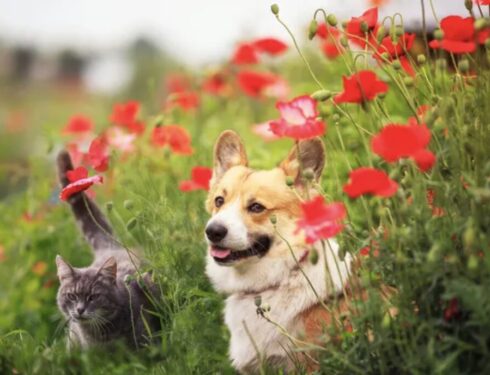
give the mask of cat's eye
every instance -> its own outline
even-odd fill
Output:
[[[75,301],[77,299],[75,294],[71,293],[67,293],[67,296],[68,300],[73,301]]]
[[[217,208],[221,207],[224,203],[224,198],[221,196],[217,196],[219,197],[216,197],[214,201]]]
[[[98,294],[92,294],[90,295],[89,295],[87,299],[89,300],[87,301],[94,301],[98,299],[100,295]]]
[[[248,208],[248,211],[252,213],[259,213],[263,212],[266,208],[266,207],[259,203],[255,202],[256,203],[252,203]]]

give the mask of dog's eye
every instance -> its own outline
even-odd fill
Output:
[[[221,207],[224,203],[224,198],[220,196],[219,196],[215,198],[215,205],[217,208]]]
[[[248,207],[248,211],[254,213],[259,213],[263,212],[266,208],[262,205],[259,203],[253,203]]]
[[[68,300],[73,301],[75,301],[77,299],[75,294],[71,293],[67,293],[67,296]]]

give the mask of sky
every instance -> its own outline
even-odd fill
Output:
[[[0,39],[7,43],[22,43],[53,51],[65,47],[74,47],[89,51],[120,48],[141,35],[150,36],[160,45],[190,65],[200,65],[226,58],[237,41],[260,36],[276,36],[288,42],[288,35],[270,12],[271,0],[126,0],[0,0]],[[343,19],[360,14],[370,6],[368,0],[278,0],[281,17],[289,25],[295,35],[303,35],[315,9],[321,7]],[[420,0],[391,0],[381,10],[381,16],[401,12],[407,24],[420,22]],[[449,14],[466,14],[463,0],[433,0],[439,18]],[[427,8],[429,21],[434,19]]]

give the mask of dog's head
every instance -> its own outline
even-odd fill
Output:
[[[221,275],[238,272],[242,275],[269,272],[278,267],[283,268],[285,262],[290,265],[292,258],[289,254],[289,246],[295,251],[304,251],[303,237],[296,231],[296,222],[301,212],[298,191],[305,189],[300,171],[310,169],[318,182],[325,163],[325,149],[322,141],[318,138],[300,142],[296,144],[278,167],[271,170],[253,170],[248,167],[248,162],[244,146],[238,135],[231,131],[224,131],[216,142],[214,150],[214,171],[207,203],[207,209],[212,216],[206,225],[205,232],[208,245],[208,273],[212,279],[219,273]],[[286,184],[287,178],[294,182],[295,190]],[[271,223],[271,216],[275,216],[276,224]],[[229,270],[217,270],[225,268]]]

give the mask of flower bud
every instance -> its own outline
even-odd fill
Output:
[[[339,40],[341,45],[344,47],[347,47],[348,45],[348,41],[346,37],[344,36],[342,36]]]
[[[329,99],[332,95],[331,91],[327,90],[318,90],[311,95],[312,98],[319,101],[324,101]]]
[[[294,184],[294,179],[292,177],[288,176],[286,178],[286,185],[290,187],[292,187]]]
[[[412,87],[414,84],[414,79],[411,77],[407,77],[409,76],[405,77],[404,77],[403,81],[406,86],[408,87]]]
[[[313,169],[309,168],[308,168],[303,171],[302,176],[308,181],[312,181],[315,177],[315,175]]]
[[[262,299],[261,295],[256,295],[258,296],[255,296],[254,302],[256,307],[260,307],[262,303]]]
[[[341,25],[343,29],[347,29],[346,28],[348,24],[348,21],[345,20],[341,22]]]
[[[265,312],[270,312],[271,308],[270,304],[266,303],[264,305],[263,303],[262,310]]]
[[[111,201],[107,202],[106,202],[105,206],[107,211],[110,212],[112,211],[113,207],[113,202]]]
[[[434,32],[434,38],[437,40],[441,41],[444,37],[444,32],[440,29],[436,29]]]
[[[471,12],[473,8],[473,0],[465,0],[464,4],[465,4],[466,9]]]
[[[476,232],[473,226],[474,225],[470,225],[465,231],[463,234],[463,242],[465,246],[465,248],[470,248],[474,245],[476,237]]]
[[[124,208],[128,210],[132,210],[134,207],[133,201],[131,200],[125,200],[123,203]]]
[[[362,21],[360,25],[360,28],[362,32],[367,33],[369,29],[369,28],[368,24],[364,21]]]
[[[398,26],[396,27],[394,32],[396,37],[402,37],[404,33],[404,29],[400,26]]]
[[[384,26],[380,26],[377,31],[376,37],[379,44],[383,40],[387,33],[386,28]]]
[[[127,222],[126,227],[127,230],[130,231],[135,227],[137,223],[137,219],[134,217],[132,218]]]
[[[329,14],[327,17],[327,21],[330,26],[334,27],[336,26],[338,22],[336,16],[333,14]]]
[[[481,19],[477,19],[474,23],[474,26],[475,30],[480,31],[484,29],[487,25],[487,20],[484,18],[479,18]]]
[[[437,263],[439,260],[442,254],[442,248],[440,244],[438,243],[434,243],[436,244],[433,244],[429,251],[427,255],[427,261],[430,263]]]
[[[318,24],[315,18],[310,22],[308,36],[309,40],[312,40],[315,36],[318,29]]]
[[[464,60],[459,61],[458,66],[459,71],[462,73],[466,73],[468,72],[470,67],[469,62],[467,59],[462,59]]]
[[[473,254],[471,254],[468,259],[467,264],[467,269],[470,271],[474,271],[478,269],[479,263],[478,258]]]
[[[271,215],[269,218],[270,221],[274,226],[277,222],[277,216],[275,215]]]
[[[317,250],[313,248],[312,248],[310,252],[309,253],[309,260],[311,264],[316,265],[319,259],[319,255]]]
[[[419,54],[417,57],[417,61],[420,65],[424,65],[426,62],[426,56],[422,54]]]
[[[272,4],[271,7],[271,11],[274,15],[278,15],[279,13],[279,6],[276,4]]]
[[[340,118],[339,114],[335,113],[334,115],[333,113],[332,120],[335,122],[337,122],[341,119]]]
[[[402,68],[401,64],[399,60],[394,60],[392,63],[392,67],[396,70],[400,70]]]

